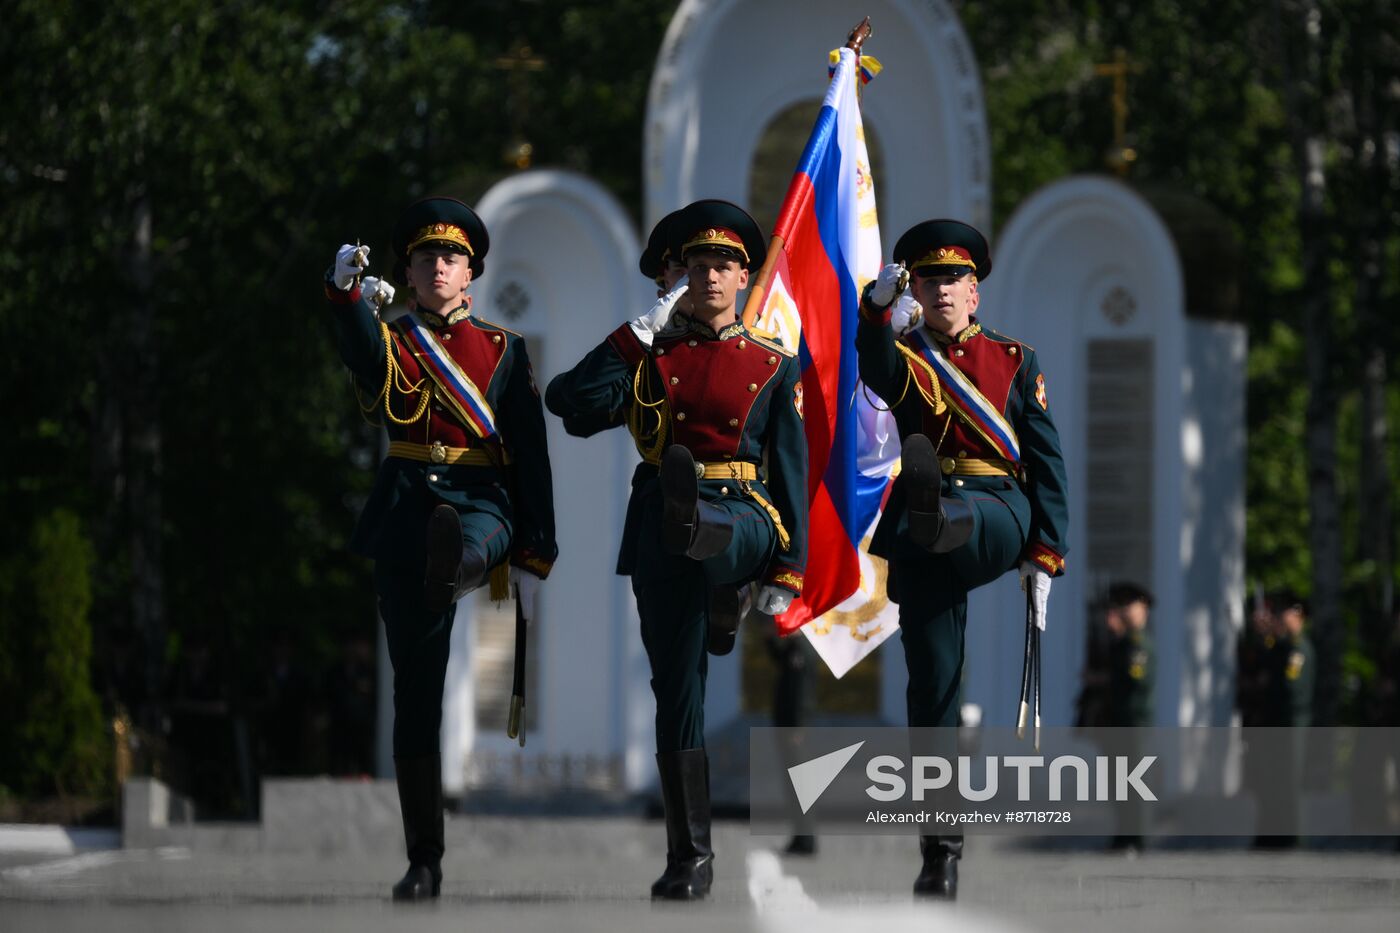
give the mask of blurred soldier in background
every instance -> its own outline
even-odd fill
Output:
[[[1272,655],[1270,681],[1271,705],[1286,726],[1305,727],[1312,725],[1312,706],[1316,673],[1316,657],[1314,647],[1306,631],[1306,607],[1300,599],[1290,599],[1283,606],[1279,614],[1279,637]]]
[[[1153,725],[1153,694],[1154,682],[1153,640],[1149,623],[1154,597],[1146,588],[1132,582],[1118,582],[1110,586],[1105,597],[1105,627],[1109,634],[1107,653],[1108,684],[1105,725],[1127,730],[1145,729]],[[1131,797],[1123,806],[1120,831],[1111,841],[1111,849],[1133,853],[1142,849],[1144,813],[1140,800]],[[1134,731],[1121,734],[1121,743],[1115,753],[1136,757],[1143,746],[1143,737]]]
[[[1106,600],[1106,626],[1111,635],[1108,656],[1109,684],[1108,720],[1105,724],[1110,726],[1144,728],[1153,724],[1154,652],[1149,620],[1154,598],[1149,591],[1135,583],[1121,582],[1110,586]]]

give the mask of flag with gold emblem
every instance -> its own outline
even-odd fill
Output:
[[[868,543],[888,493],[892,470],[898,460],[898,436],[891,415],[877,408],[860,386],[854,341],[861,289],[879,273],[882,255],[874,188],[857,95],[857,81],[867,81],[880,69],[877,61],[847,48],[831,53],[830,83],[814,127],[791,182],[773,232],[768,279],[755,287],[744,316],[779,335],[786,346],[796,348],[802,363],[803,408],[809,460],[809,553],[802,596],[776,621],[784,634],[801,629],[836,677],[841,677],[894,631],[898,615],[885,593],[885,561],[867,554]]]

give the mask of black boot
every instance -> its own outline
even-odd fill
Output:
[[[459,514],[449,505],[438,505],[431,514],[427,530],[427,560],[424,597],[425,607],[434,614],[444,612],[459,598],[482,584],[487,576],[483,557],[474,549],[465,549]]]
[[[699,498],[699,467],[686,447],[673,444],[663,455],[660,467],[660,480],[663,496],[663,517],[662,540],[666,552],[701,560],[719,553],[729,544],[733,533],[733,518],[727,511]]]
[[[712,587],[709,592],[708,615],[707,650],[709,654],[717,656],[727,655],[734,647],[738,628],[749,607],[748,588],[730,584]]]
[[[960,499],[941,497],[942,473],[933,446],[926,436],[916,433],[905,439],[902,451],[902,468],[908,503],[908,526],[910,538],[914,543],[932,552],[941,553],[956,549],[970,538],[973,527],[973,513],[971,507]]]
[[[418,901],[439,897],[442,874],[441,862],[445,847],[443,804],[440,756],[433,755],[419,758],[395,758],[397,784],[404,827],[409,868],[401,880],[393,886],[392,894],[394,901]]]
[[[704,748],[657,754],[666,819],[668,846],[666,871],[651,887],[652,898],[674,900],[695,900],[708,895],[713,879],[713,853],[711,845],[711,825],[708,759]]]
[[[963,836],[920,836],[920,848],[922,859],[922,868],[914,883],[913,891],[915,896],[949,900],[956,900],[958,881],[958,864],[963,848]]]

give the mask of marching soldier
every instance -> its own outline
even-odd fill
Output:
[[[545,396],[548,408],[567,422],[626,423],[645,460],[634,476],[617,571],[632,578],[655,694],[657,759],[667,826],[667,865],[651,890],[654,898],[688,900],[706,896],[713,880],[708,760],[704,746],[703,706],[708,646],[717,653],[730,650],[741,607],[739,589],[754,581],[761,584],[756,606],[770,615],[784,611],[802,588],[806,548],[806,448],[802,422],[802,395],[797,359],[779,345],[746,329],[736,314],[736,293],[748,285],[749,271],[763,262],[765,247],[758,227],[745,211],[729,202],[709,200],[692,203],[674,216],[670,250],[684,262],[689,281],[677,285],[648,313],[618,328],[572,370],[553,379]],[[758,469],[767,453],[767,480]]]
[[[411,204],[393,228],[394,280],[412,289],[412,309],[395,317],[377,315],[376,298],[392,297],[393,288],[375,278],[356,283],[368,260],[368,247],[342,246],[325,283],[336,345],[354,380],[364,413],[383,418],[391,443],[351,541],[352,550],[375,560],[374,579],[394,672],[394,753],[409,867],[393,890],[394,900],[417,900],[439,896],[444,836],[439,734],[444,680],[456,601],[489,580],[494,597],[505,599],[509,583],[529,617],[538,588],[557,556],[551,476],[542,407],[522,337],[473,314],[468,286],[482,274],[489,241],[486,229],[472,209],[456,199],[437,197]]]
[[[909,676],[907,700],[910,727],[957,726],[968,592],[1018,566],[1033,603],[1036,624],[1043,630],[1051,578],[1063,572],[1067,528],[1066,481],[1057,433],[1049,411],[1045,380],[1032,347],[983,327],[977,318],[979,284],[992,270],[986,241],[976,229],[953,220],[930,220],[911,228],[894,246],[894,264],[885,266],[863,294],[856,340],[862,381],[894,410],[902,445],[902,466],[869,552],[889,559],[888,596],[900,606],[900,623]],[[954,899],[963,840],[961,836],[921,836],[922,869],[914,884],[915,895]],[[907,280],[913,293],[896,302]]]

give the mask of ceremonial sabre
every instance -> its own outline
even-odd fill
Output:
[[[1041,630],[1032,620],[1032,628],[1033,648],[1032,652],[1034,689],[1033,706],[1033,721],[1034,725],[1033,738],[1034,747],[1035,751],[1040,751],[1041,703]]]
[[[1030,608],[1030,587],[1026,587],[1026,645],[1025,658],[1021,665],[1021,706],[1016,713],[1016,738],[1026,738],[1026,718],[1030,712],[1030,702],[1032,702],[1032,692],[1035,693],[1036,711],[1036,748],[1040,746],[1040,684],[1032,685],[1032,679],[1039,681],[1040,665],[1037,661],[1037,656],[1040,645],[1035,616]]]
[[[527,624],[522,601],[517,587],[515,611],[515,649],[512,694],[511,698],[507,734],[509,738],[518,738],[520,747],[524,747],[526,742],[524,713],[525,709],[525,673],[527,642]]]

